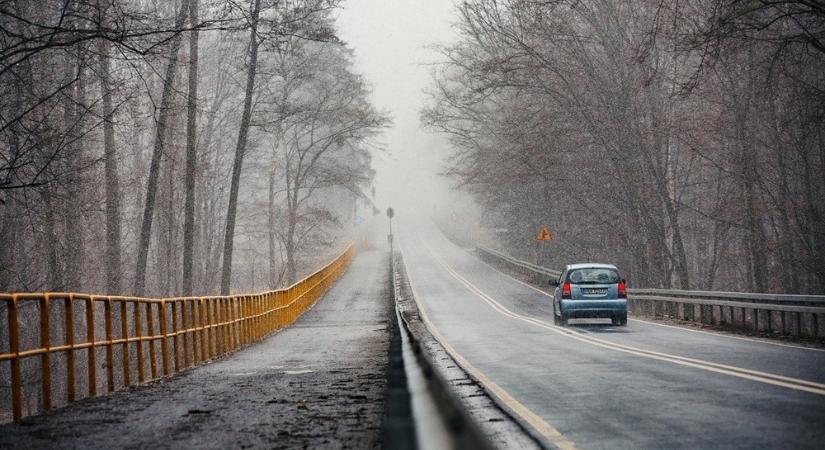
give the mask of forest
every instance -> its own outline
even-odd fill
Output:
[[[333,12],[339,0],[0,0],[0,291],[58,291],[145,296],[180,296],[259,291],[288,285],[317,268],[346,246],[358,207],[373,212],[371,150],[377,145],[373,139],[390,121],[370,104],[368,83],[353,70],[353,51],[336,36]]]
[[[423,119],[430,128],[448,134],[453,147],[446,172],[456,186],[471,193],[483,209],[482,220],[495,244],[529,260],[536,260],[535,232],[547,223],[554,235],[543,264],[556,268],[572,262],[595,261],[617,262],[634,287],[822,294],[825,288],[825,3],[818,1],[708,0],[641,1],[615,0],[467,0],[458,5],[458,41],[439,47],[443,59],[436,67]]]

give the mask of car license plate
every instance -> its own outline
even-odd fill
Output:
[[[589,289],[584,289],[585,293],[585,294],[596,295],[603,295],[607,293],[607,289],[605,288],[587,288]]]

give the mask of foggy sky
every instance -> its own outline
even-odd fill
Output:
[[[448,181],[436,174],[442,171],[441,160],[447,153],[447,143],[443,137],[423,129],[419,121],[419,112],[427,100],[423,92],[431,82],[431,64],[439,59],[439,55],[427,46],[437,43],[448,43],[455,38],[450,25],[453,20],[454,6],[451,0],[348,0],[339,14],[337,25],[341,36],[355,52],[355,71],[364,75],[373,88],[372,101],[377,108],[390,114],[394,123],[379,139],[387,151],[374,154],[373,165],[377,172],[375,182],[377,205],[383,209],[391,205],[397,208],[412,202],[423,208],[430,208],[439,198],[443,198]]]

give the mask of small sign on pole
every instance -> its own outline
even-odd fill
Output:
[[[388,242],[390,246],[390,252],[392,255],[393,249],[393,240],[392,223],[392,219],[394,216],[394,209],[390,207],[386,209],[386,213],[389,219],[389,227]]]

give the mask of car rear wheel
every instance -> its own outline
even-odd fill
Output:
[[[627,323],[627,316],[626,315],[616,316],[612,318],[612,324],[615,326],[625,326]]]

